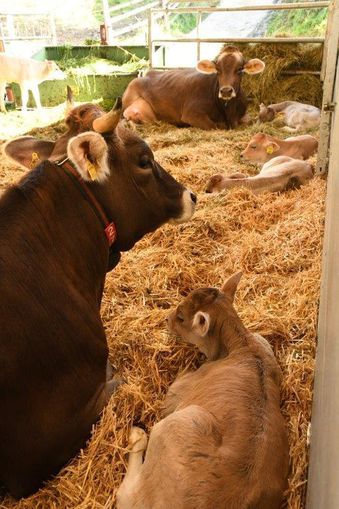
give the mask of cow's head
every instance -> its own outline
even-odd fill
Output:
[[[241,158],[254,163],[261,164],[266,162],[276,156],[280,148],[279,144],[270,136],[263,133],[258,133],[252,137],[252,138],[245,149],[240,156]]]
[[[259,107],[259,113],[258,118],[259,122],[268,122],[272,121],[275,117],[275,111],[271,106],[267,106],[263,103],[261,103]]]
[[[67,118],[68,131],[55,142],[39,140],[32,137],[22,137],[9,142],[5,147],[5,155],[30,169],[38,161],[49,159],[52,163],[68,156],[73,163],[84,181],[88,182],[90,188],[105,211],[108,218],[116,224],[117,238],[115,249],[121,251],[127,250],[146,233],[153,231],[165,222],[180,223],[190,219],[195,209],[196,198],[194,194],[179,183],[156,162],[149,146],[135,133],[118,124],[121,109],[114,109],[106,114],[96,105],[87,104],[75,108]]]
[[[230,277],[220,290],[213,288],[202,288],[194,291],[172,312],[168,318],[168,323],[170,332],[174,333],[185,341],[195,345],[201,352],[205,354],[208,360],[215,360],[228,354],[228,339],[232,339],[245,330],[243,325],[234,308],[233,303],[236,290],[242,274],[241,272]]]
[[[237,96],[239,92],[243,73],[254,75],[260,73],[264,70],[265,66],[264,62],[256,58],[249,60],[246,62],[241,52],[235,46],[225,46],[215,61],[206,60],[202,60],[197,63],[196,69],[200,72],[206,74],[216,74],[217,76],[219,88],[218,91],[218,98],[226,102]]]

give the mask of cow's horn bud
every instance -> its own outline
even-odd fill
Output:
[[[73,92],[70,86],[68,84],[67,87],[67,93],[66,106],[65,111],[66,115],[73,109],[75,105],[74,104]]]
[[[119,121],[121,113],[122,103],[121,97],[118,97],[116,101],[114,106],[111,111],[94,120],[92,126],[94,131],[101,134],[113,131],[117,125]]]

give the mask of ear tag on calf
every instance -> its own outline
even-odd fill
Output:
[[[31,156],[30,168],[32,169],[37,166],[40,160],[39,154],[35,152],[33,152]]]
[[[95,181],[97,178],[97,171],[96,166],[85,156],[86,162],[87,170],[90,176],[92,181]]]
[[[267,147],[266,150],[267,154],[271,155],[272,153],[273,155],[274,149],[272,145],[271,145]]]

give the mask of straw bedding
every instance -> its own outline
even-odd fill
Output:
[[[0,502],[0,507],[8,509],[90,508],[101,509],[114,507],[115,493],[122,479],[125,467],[127,438],[131,423],[141,423],[147,430],[159,419],[162,401],[169,385],[182,370],[198,366],[202,359],[192,347],[177,343],[167,333],[165,320],[170,308],[176,305],[190,290],[207,285],[218,286],[232,273],[241,269],[244,273],[236,299],[236,306],[247,327],[264,335],[273,347],[283,372],[283,411],[289,431],[291,467],[284,508],[299,509],[304,508],[308,457],[307,438],[311,407],[324,211],[325,181],[316,178],[301,189],[279,194],[264,194],[255,196],[245,189],[234,190],[228,194],[210,195],[202,194],[209,176],[215,172],[247,171],[254,175],[256,168],[239,163],[239,152],[257,129],[253,127],[231,132],[205,132],[195,129],[178,129],[165,125],[138,129],[148,139],[159,161],[175,176],[199,194],[198,207],[193,220],[181,226],[165,226],[145,238],[130,252],[123,255],[121,263],[107,278],[102,307],[102,314],[110,349],[110,359],[117,371],[127,382],[110,401],[87,446],[62,472],[43,489],[29,499],[16,502],[8,498]],[[0,168],[2,185],[8,184],[19,177],[21,171],[5,165]],[[278,134],[277,128],[265,126],[266,132]],[[47,135],[56,134],[51,128]]]

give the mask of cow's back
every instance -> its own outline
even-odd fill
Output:
[[[219,115],[215,102],[215,76],[202,74],[193,69],[183,69],[162,72],[158,71],[150,71],[145,77],[137,78],[131,82],[123,97],[123,106],[125,110],[132,102],[141,97],[150,104],[156,115],[157,119],[178,124],[182,124],[182,116],[185,109],[196,109],[199,111],[205,111],[212,115],[215,109],[215,116]]]
[[[8,82],[19,82],[36,80],[39,81],[43,79],[43,72],[46,66],[44,62],[35,61],[31,59],[8,56],[0,53],[0,78]]]
[[[55,204],[47,202],[43,210],[34,206],[34,191],[26,196],[17,186],[4,193],[0,201],[0,275],[1,279],[0,318],[0,480],[15,497],[24,496],[36,490],[44,479],[57,472],[60,468],[84,443],[96,418],[98,409],[94,407],[97,393],[105,382],[104,375],[107,356],[107,348],[103,329],[97,309],[99,303],[77,285],[77,276],[67,256],[72,244],[65,237],[65,250],[60,243],[62,207],[67,216],[61,196],[56,192],[54,196]],[[60,216],[49,217],[49,212],[58,208],[60,202]],[[40,188],[37,194],[44,194]]]

